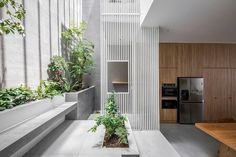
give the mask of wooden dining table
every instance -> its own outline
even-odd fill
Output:
[[[219,148],[218,155],[220,157],[236,157],[236,123],[196,123],[195,125],[196,127],[217,140],[221,143]]]

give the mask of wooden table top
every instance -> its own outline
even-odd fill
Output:
[[[196,123],[195,126],[199,129],[210,135],[216,139],[217,140],[226,145],[232,149],[236,151],[236,123]]]

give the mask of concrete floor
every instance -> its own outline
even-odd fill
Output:
[[[104,149],[101,153],[100,143],[96,141],[102,141],[101,136],[97,136],[96,134],[92,133],[88,133],[88,129],[92,127],[95,122],[90,120],[84,121],[65,121],[58,127],[48,135],[39,143],[28,152],[24,157],[96,157],[119,157],[122,155],[113,150],[111,151],[106,151],[104,155]],[[176,151],[161,133],[160,131],[134,131],[133,133],[141,155],[140,157],[180,157]],[[90,119],[94,119],[95,114],[92,118],[91,116]]]
[[[180,157],[178,153],[176,151],[166,139],[161,133],[160,131],[134,131],[134,135],[136,139],[137,144],[140,152],[140,157]]]
[[[217,157],[217,154],[219,143],[213,138],[199,130],[193,125],[170,124],[169,124],[161,124],[161,131],[162,133],[172,145],[179,154],[183,157]]]

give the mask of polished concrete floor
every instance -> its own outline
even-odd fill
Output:
[[[161,131],[162,133],[172,145],[179,154],[183,157],[217,157],[217,154],[219,143],[214,139],[208,135],[199,130],[193,125],[172,124],[161,124]]]

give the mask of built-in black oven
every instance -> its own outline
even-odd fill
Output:
[[[177,107],[177,100],[162,100],[162,109],[176,109]]]
[[[177,88],[176,84],[162,84],[162,97],[177,97]]]

